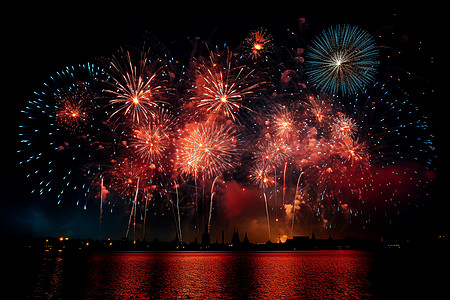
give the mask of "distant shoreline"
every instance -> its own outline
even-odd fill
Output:
[[[182,242],[176,240],[169,242],[163,242],[156,239],[152,241],[131,240],[124,238],[120,240],[105,239],[103,240],[81,239],[74,239],[66,237],[52,238],[54,237],[28,237],[4,239],[4,248],[14,250],[28,250],[33,252],[48,253],[67,253],[101,251],[105,252],[124,251],[137,251],[158,252],[165,251],[192,252],[199,251],[204,252],[225,251],[230,252],[237,251],[260,252],[283,251],[305,251],[328,250],[365,250],[374,251],[388,249],[394,250],[415,249],[421,250],[436,249],[449,249],[449,241],[447,236],[440,236],[434,239],[425,241],[413,240],[381,240],[377,241],[361,239],[350,237],[342,239],[317,239],[313,236],[295,236],[283,243],[276,243],[268,242],[260,244],[256,244],[249,242],[247,238],[243,241],[238,240],[228,243],[215,243],[199,242],[195,241],[190,243]]]

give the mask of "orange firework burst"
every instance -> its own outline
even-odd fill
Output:
[[[252,31],[246,39],[245,39],[242,47],[245,54],[253,60],[255,61],[265,56],[272,51],[273,47],[272,40],[273,42],[273,38],[271,34],[267,32],[267,30],[263,28],[259,28],[258,30]]]
[[[329,101],[320,98],[316,98],[312,95],[308,97],[308,102],[306,102],[306,106],[308,114],[319,124],[326,122],[329,118],[332,110],[333,104]]]
[[[197,108],[203,110],[207,113],[212,113],[219,117],[230,118],[234,121],[236,121],[238,111],[242,108],[251,110],[244,105],[244,101],[250,100],[256,97],[256,89],[261,83],[254,83],[254,70],[249,69],[243,65],[236,67],[231,66],[236,63],[230,50],[226,52],[224,60],[221,54],[215,54],[211,51],[209,61],[197,61],[195,92],[196,96],[190,98],[195,101]]]
[[[293,110],[283,105],[282,107],[281,105],[276,107],[275,111],[273,114],[273,125],[275,136],[283,140],[283,141],[287,141],[291,139],[298,130],[297,122],[295,118],[295,115]]]
[[[333,121],[331,125],[331,131],[333,138],[338,139],[344,139],[347,137],[353,137],[353,136],[356,132],[358,128],[356,121],[350,117],[347,116],[341,113],[338,113],[338,115]]]
[[[143,189],[143,182],[148,182],[145,180],[140,180],[145,174],[145,170],[146,170],[143,166],[128,158],[124,158],[124,159],[117,161],[113,167],[111,172],[112,178],[112,185],[114,189],[118,191],[121,195],[126,196],[130,196],[136,193],[136,189]],[[141,184],[138,182],[141,181]]]
[[[75,87],[69,90],[61,92],[57,95],[56,116],[58,123],[65,128],[69,130],[74,131],[78,130],[84,126],[87,122],[89,117],[91,96],[85,89],[76,85]]]
[[[266,167],[279,166],[288,159],[290,155],[289,153],[291,149],[288,144],[281,140],[270,140],[262,142],[257,145],[257,149],[254,154],[255,160],[256,165],[260,165],[260,169],[264,169]]]
[[[354,163],[358,162],[364,165],[369,163],[369,155],[367,151],[368,149],[364,142],[359,142],[359,140],[353,140],[349,138],[346,138],[339,142],[336,149],[338,154],[343,158],[345,162],[349,162],[353,165]]]
[[[252,183],[262,188],[266,188],[274,184],[275,183],[275,179],[273,175],[273,170],[267,166],[255,165],[250,171],[250,176],[249,174],[250,181],[254,182]]]
[[[166,111],[160,110],[144,124],[141,125],[133,131],[133,138],[130,144],[134,147],[137,154],[141,159],[147,162],[154,162],[157,160],[161,159],[164,153],[170,147],[170,134],[175,123],[173,117]]]
[[[186,128],[184,137],[180,139],[180,144],[178,157],[180,174],[197,176],[201,174],[210,178],[219,175],[228,170],[234,167],[237,153],[237,140],[235,131],[233,127],[228,125],[219,125],[214,122],[192,124],[194,128]]]
[[[160,69],[155,69],[146,55],[145,51],[142,50],[138,65],[134,63],[129,52],[121,50],[119,57],[115,56],[108,62],[108,67],[107,71],[110,73],[112,81],[107,83],[110,88],[103,90],[111,97],[110,103],[113,108],[110,119],[116,116],[130,118],[133,123],[139,123],[154,114],[154,110],[159,102],[159,98],[163,89],[159,81]]]

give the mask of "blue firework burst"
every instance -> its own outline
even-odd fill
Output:
[[[98,82],[104,71],[92,64],[88,63],[66,68],[50,77],[49,81],[30,99],[22,111],[25,117],[20,127],[21,147],[19,151],[21,160],[20,164],[27,165],[29,170],[27,177],[40,184],[31,192],[41,195],[45,193],[56,193],[59,204],[65,192],[71,190],[80,192],[87,196],[91,185],[83,179],[92,177],[100,165],[92,163],[99,152],[100,144],[97,137],[102,133],[97,120],[103,114],[96,112],[98,94],[99,89]]]
[[[320,91],[334,95],[351,95],[355,94],[374,81],[379,61],[379,50],[372,36],[366,31],[356,26],[344,25],[337,25],[324,30],[314,39],[305,56],[305,70],[310,80]]]

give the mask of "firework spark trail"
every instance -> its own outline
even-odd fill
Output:
[[[277,223],[278,221],[278,199],[277,182],[277,176],[278,174],[277,169],[275,165],[273,165],[274,177],[275,178],[274,183],[274,192],[273,190],[275,201],[275,219]]]
[[[180,207],[179,195],[178,188],[178,184],[174,181],[176,193],[177,201],[177,207],[178,225],[178,234],[180,242],[184,241],[183,240],[182,233],[181,220],[179,207]]]
[[[220,179],[220,176],[216,176],[216,177],[212,183],[211,187],[210,198],[210,207],[209,211],[208,226],[207,225],[208,230],[208,234],[210,234],[211,226],[212,209],[213,205],[213,198],[215,193],[214,190],[215,185],[217,180]]]
[[[271,235],[270,220],[268,203],[266,193],[266,188],[275,183],[276,178],[274,178],[270,177],[268,169],[270,168],[266,165],[256,164],[252,169],[251,171],[250,180],[255,184],[262,188],[265,205],[265,210],[266,214],[268,235],[269,240],[271,239]]]
[[[101,177],[100,190],[100,201],[99,218],[99,234],[101,238],[102,224],[103,206],[103,201],[104,187],[103,183],[104,183],[103,177]]]
[[[133,218],[134,235],[133,239],[135,240],[135,235],[136,217],[136,212],[137,200],[139,188],[139,182],[140,178],[139,177],[137,178],[136,189],[134,199],[132,205],[132,210],[131,210],[129,219],[128,226],[126,233],[126,238],[128,238],[129,231],[130,229],[131,221]]]
[[[268,234],[268,239],[270,242],[271,238],[271,231],[270,220],[269,216],[268,203],[266,195],[265,188],[263,188],[263,195],[265,203],[266,215],[267,222]]]
[[[145,201],[144,214],[143,224],[142,227],[142,237],[143,241],[145,238],[146,224],[147,215],[148,207],[147,209],[148,203],[151,199],[150,197],[150,200],[147,198],[152,196],[151,195],[150,193],[150,196],[147,190],[145,197],[144,196]]]
[[[300,181],[301,178],[304,173],[305,172],[301,172],[298,178],[297,182],[295,195],[293,200],[292,209],[292,216],[291,231],[291,235],[293,238],[293,234],[295,219],[295,202],[297,198],[298,194],[298,190]]]

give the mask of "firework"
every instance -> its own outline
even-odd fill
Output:
[[[148,161],[153,161],[157,160],[162,157],[163,154],[169,145],[169,137],[166,133],[162,131],[158,124],[150,123],[146,125],[134,130],[134,140],[132,144],[136,152],[143,160]]]
[[[269,241],[271,237],[270,220],[268,205],[268,201],[266,192],[266,188],[273,184],[274,188],[274,197],[275,201],[274,205],[275,209],[275,219],[278,223],[277,182],[278,176],[277,167],[282,165],[284,162],[285,170],[287,165],[286,163],[290,156],[290,149],[284,140],[265,140],[257,144],[257,148],[254,154],[254,162],[255,164],[251,172],[250,180],[254,183],[258,185],[263,189],[263,193],[266,209],[266,215],[268,227]],[[269,174],[272,173],[273,177]]]
[[[310,95],[307,102],[305,102],[306,111],[308,116],[313,122],[318,124],[317,128],[322,124],[327,123],[328,120],[332,111],[333,106],[333,102],[325,96],[319,97],[315,97],[312,95]]]
[[[199,229],[199,214],[203,213],[205,232],[210,233],[213,208],[220,198],[219,185],[228,177],[247,185],[247,180],[259,187],[265,205],[268,233],[271,239],[271,214],[278,226],[294,234],[294,224],[320,226],[328,230],[341,222],[359,221],[365,226],[377,215],[388,215],[392,211],[398,213],[403,203],[418,203],[426,187],[435,175],[429,170],[435,158],[433,142],[427,119],[412,102],[408,94],[389,83],[374,83],[379,59],[378,48],[370,34],[356,26],[338,25],[324,30],[305,49],[305,62],[302,57],[304,45],[297,45],[295,52],[281,50],[269,60],[267,56],[275,50],[274,39],[264,28],[251,32],[241,45],[241,55],[230,51],[208,51],[205,59],[196,41],[187,68],[182,61],[158,51],[160,58],[153,60],[149,51],[130,52],[123,50],[104,60],[104,70],[90,64],[67,68],[55,74],[23,109],[26,119],[20,127],[22,163],[31,167],[27,177],[38,183],[33,192],[37,194],[49,193],[61,201],[64,195],[82,195],[87,199],[98,199],[101,225],[105,204],[120,198],[128,217],[127,237],[133,227],[135,237],[136,222],[140,212],[144,238],[147,215],[172,210],[178,238],[182,240],[182,216],[197,217],[197,233]],[[278,219],[278,210],[286,212],[286,218]],[[277,202],[282,187],[282,206]],[[203,199],[203,208],[198,206],[198,199]]]
[[[197,60],[196,77],[194,91],[196,95],[191,98],[200,112],[205,112],[221,118],[237,120],[237,116],[240,110],[251,110],[244,104],[256,97],[256,88],[262,84],[261,82],[255,82],[254,70],[250,69],[244,65],[237,65],[236,59],[232,52],[228,51],[223,54],[215,54],[211,51],[209,61]]]
[[[323,30],[312,42],[305,56],[305,63],[306,73],[309,77],[310,81],[316,85],[319,90],[332,95],[352,95],[357,93],[374,80],[379,58],[379,53],[378,48],[372,36],[364,30],[356,26],[344,25],[339,25]]]
[[[133,137],[131,141],[131,146],[134,147],[136,153],[144,162],[155,163],[160,160],[168,149],[170,145],[171,132],[175,122],[174,118],[166,111],[161,111],[156,113],[153,117],[149,118],[144,124],[140,124],[133,132]]]
[[[103,127],[88,126],[89,122],[95,123],[100,115],[93,111],[98,93],[98,81],[102,73],[99,68],[91,64],[85,64],[72,67],[68,67],[50,77],[50,81],[43,86],[41,90],[37,91],[22,111],[26,118],[20,128],[20,133],[23,150],[19,151],[23,158],[20,164],[28,164],[31,170],[27,177],[36,179],[39,184],[33,192],[40,194],[47,192],[56,192],[59,204],[65,191],[76,191],[88,195],[90,188],[90,184],[82,179],[93,178],[97,172],[98,168],[86,168],[86,163],[92,160],[92,154],[96,152],[94,144]],[[86,176],[82,175],[83,170],[88,170]]]
[[[347,100],[341,103],[341,107],[343,112],[347,117],[352,119],[353,139],[364,143],[370,154],[370,160],[371,164],[381,165],[394,165],[401,161],[416,161],[421,163],[426,166],[431,166],[434,156],[433,136],[430,132],[427,118],[421,112],[411,101],[409,96],[405,92],[390,84],[382,84],[377,82],[368,88],[365,92],[360,94],[352,100]]]
[[[357,130],[357,125],[355,121],[351,118],[341,113],[332,121],[331,127],[331,131],[333,138],[337,139],[341,139],[352,138],[356,132]]]
[[[266,57],[267,55],[273,51],[273,38],[271,34],[264,28],[260,28],[256,30],[251,32],[244,41],[242,46],[242,50],[245,55],[250,58],[254,61],[257,61],[261,59]]]
[[[63,91],[57,95],[55,113],[57,121],[61,126],[71,131],[78,131],[82,130],[89,120],[92,103],[92,95],[83,87],[75,85],[69,91]]]
[[[143,182],[149,182],[145,179],[147,168],[135,161],[134,161],[126,156],[124,159],[116,161],[112,169],[111,176],[111,184],[112,188],[120,194],[123,198],[127,199],[133,195],[135,195],[137,189],[144,189],[144,185]],[[139,181],[142,181],[139,188]],[[142,178],[144,180],[139,180]]]
[[[163,87],[160,81],[161,70],[155,67],[147,56],[147,52],[141,50],[138,63],[135,63],[129,52],[122,49],[118,55],[114,56],[110,59],[106,59],[108,66],[106,70],[110,76],[110,80],[105,82],[107,87],[103,92],[110,98],[109,103],[113,109],[109,118],[121,118],[130,119],[134,123],[145,121],[148,117],[153,115],[155,109],[160,101],[160,97],[163,92]]]
[[[193,124],[193,128],[186,129],[186,135],[180,140],[178,160],[179,160],[179,169],[181,174],[197,176],[200,174],[209,178],[219,175],[226,171],[231,169],[235,164],[238,150],[237,145],[238,143],[235,130],[232,126],[226,125],[219,125],[213,122]]]
[[[338,152],[340,157],[344,159],[344,163],[349,161],[352,164],[356,162],[359,162],[366,166],[368,165],[369,157],[365,143],[362,143],[357,140],[352,140],[347,138],[340,141],[336,147],[336,151]]]
[[[269,168],[266,166],[255,165],[250,171],[249,179],[256,185],[260,187],[265,189],[274,184],[275,180],[274,176],[273,175],[273,170]]]
[[[329,105],[327,123],[311,122],[311,126],[317,126],[316,130],[311,129],[301,142],[299,150],[292,153],[293,157],[302,171],[303,177],[301,184],[296,186],[296,197],[300,204],[301,209],[297,210],[298,219],[310,224],[315,222],[329,228],[335,224],[340,217],[362,219],[366,223],[378,213],[373,206],[383,207],[382,212],[392,209],[391,204],[396,210],[404,198],[414,199],[412,194],[405,195],[397,188],[389,188],[402,181],[402,175],[392,167],[410,161],[419,161],[426,166],[432,159],[429,155],[433,153],[432,138],[429,134],[426,121],[408,99],[407,95],[398,90],[383,84],[376,83],[353,100],[346,99],[335,105]],[[376,193],[379,187],[388,187],[390,192]],[[377,199],[384,194],[387,199],[383,204],[377,203]],[[428,180],[417,179],[416,186],[420,186]],[[311,104],[305,106],[307,116],[310,114]],[[415,139],[407,139],[412,134]],[[409,177],[413,180],[419,175]],[[322,130],[322,134],[317,134],[318,130]],[[330,129],[328,134],[326,128]]]
[[[217,179],[227,171],[231,170],[236,164],[238,152],[238,142],[234,126],[226,125],[220,125],[214,121],[210,121],[203,123],[196,123],[187,125],[182,136],[179,140],[177,162],[179,173],[188,177],[193,177],[195,185],[195,208],[197,219],[197,224],[196,229],[200,229],[197,192],[198,184],[198,179],[202,179],[199,184],[205,189],[206,182],[216,176],[211,186],[210,219],[212,211],[212,204],[214,185]],[[203,192],[203,207],[206,201],[205,195]],[[210,222],[206,228],[210,229]]]
[[[254,154],[255,163],[263,168],[267,166],[271,167],[275,167],[280,166],[289,158],[290,154],[290,146],[285,142],[281,140],[264,140],[257,144],[257,148]]]
[[[284,141],[289,141],[297,134],[299,130],[298,121],[296,117],[295,113],[293,109],[284,105],[276,107],[274,113],[272,113],[272,125],[274,132],[274,136]]]
[[[258,186],[263,189],[263,194],[265,206],[266,218],[267,222],[268,238],[270,241],[271,237],[271,232],[270,219],[268,203],[266,192],[266,188],[276,183],[276,178],[270,175],[270,169],[266,166],[261,166],[255,165],[250,171],[249,177],[252,182]]]

